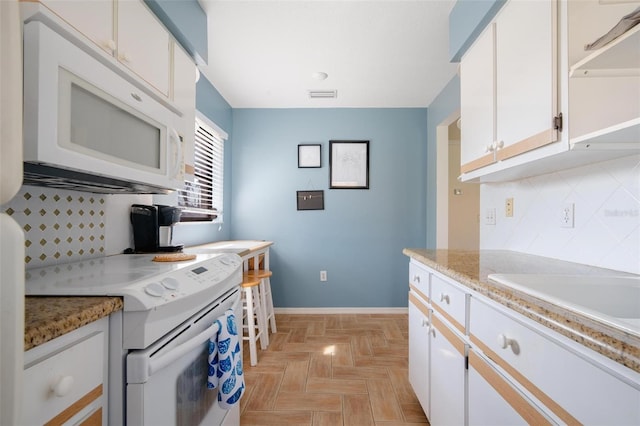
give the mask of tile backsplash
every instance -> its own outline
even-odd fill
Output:
[[[25,233],[25,263],[27,269],[114,254],[126,248],[129,240],[128,206],[133,203],[150,201],[141,196],[123,195],[108,195],[33,186],[23,186],[13,199],[0,209],[10,216],[21,226]]]
[[[512,250],[628,272],[640,274],[640,154],[511,182],[481,185],[481,217],[491,208],[496,208],[496,225],[487,225],[481,218],[481,248]],[[563,206],[574,204],[574,228],[566,228],[561,226]],[[505,198],[514,198],[514,217],[505,217]]]

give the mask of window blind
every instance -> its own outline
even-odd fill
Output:
[[[181,221],[212,221],[221,222],[223,209],[224,147],[224,140],[216,131],[201,120],[196,117],[195,136],[195,146],[194,177],[193,182],[185,181],[184,189],[179,192],[179,203],[183,208]]]

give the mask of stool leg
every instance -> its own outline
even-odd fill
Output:
[[[271,332],[276,333],[277,331],[276,322],[274,309],[272,295],[269,276],[265,280],[265,286],[266,290],[265,292],[266,304],[267,320],[270,320]]]
[[[262,321],[263,326],[262,330],[264,331],[261,337],[261,345],[262,349],[266,349],[269,344],[269,332],[268,330],[269,326],[267,321],[268,319],[268,312],[269,314],[267,302],[265,280],[266,279],[262,278],[259,285],[260,301],[261,305]]]
[[[253,295],[253,288],[247,288],[243,290],[245,296],[246,312],[246,316],[245,316],[248,338],[243,338],[243,340],[249,340],[250,358],[250,362],[251,366],[257,365],[257,353],[256,340],[255,319]]]
[[[264,293],[261,288],[262,284],[262,279],[258,286],[253,287],[254,291],[255,291],[254,298],[256,305],[256,318],[259,332],[258,335],[260,338],[261,349],[265,350],[268,346],[269,342],[268,337],[268,326],[266,322],[265,311],[264,306]]]

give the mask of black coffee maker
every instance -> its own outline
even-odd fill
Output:
[[[178,252],[183,249],[183,245],[172,245],[173,231],[173,225],[180,221],[181,209],[178,207],[159,205],[149,205],[133,204],[131,207],[130,217],[133,228],[134,240],[134,252],[139,253],[174,252]]]

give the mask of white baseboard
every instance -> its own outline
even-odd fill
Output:
[[[368,308],[354,307],[331,307],[317,308],[303,307],[301,308],[274,308],[275,314],[407,314],[409,308],[405,307],[372,307]]]

